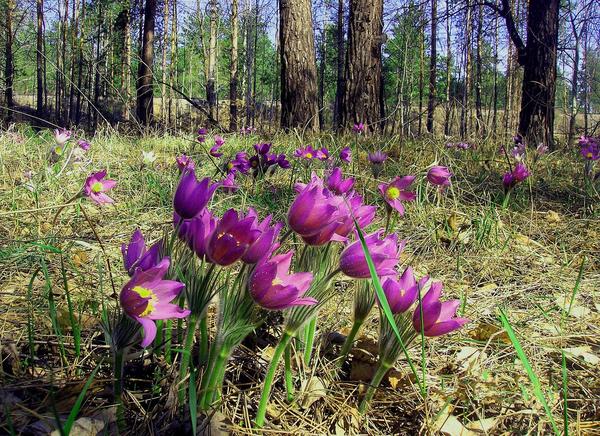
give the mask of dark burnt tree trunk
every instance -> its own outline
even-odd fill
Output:
[[[337,57],[336,62],[337,69],[335,102],[334,117],[333,125],[337,131],[342,127],[341,120],[342,105],[344,93],[344,85],[345,81],[344,74],[344,57],[345,53],[344,40],[344,0],[338,0],[336,36]]]
[[[154,55],[153,46],[155,22],[156,10],[157,4],[156,0],[146,0],[141,51],[137,80],[137,99],[136,112],[138,120],[142,125],[147,126],[152,122],[153,114],[153,83],[152,68]]]
[[[5,45],[5,99],[7,111],[7,120],[12,120],[12,111],[14,104],[13,92],[14,74],[13,40],[14,35],[12,18],[13,20],[13,11],[15,7],[15,3],[14,0],[8,0],[6,6],[6,18],[5,22],[6,26]]]
[[[347,128],[354,123],[364,122],[371,131],[382,131],[384,126],[384,113],[381,46],[383,42],[383,0],[350,0],[347,53],[345,63],[345,75],[346,79],[342,113],[342,125]]]
[[[319,123],[322,129],[324,126],[325,122],[324,115],[324,110],[325,102],[324,104],[325,84],[325,71],[327,59],[326,32],[326,25],[324,22],[323,25],[319,50],[320,51],[319,68],[318,98],[319,110]]]
[[[36,38],[36,77],[37,81],[36,88],[37,93],[36,98],[36,106],[37,116],[41,118],[44,111],[44,62],[43,57],[44,49],[43,26],[43,0],[37,0],[36,3],[37,10],[36,17],[37,21]]]
[[[433,133],[434,114],[436,103],[436,76],[437,54],[436,46],[437,44],[437,0],[431,0],[431,47],[430,58],[429,81],[429,89],[428,110],[426,127],[428,132]]]
[[[317,79],[316,61],[312,21],[311,0],[280,0],[279,4],[280,22],[281,78],[281,126],[286,129],[299,127],[311,131],[319,131]]]
[[[231,23],[231,44],[230,87],[229,91],[230,105],[230,114],[229,129],[233,132],[237,131],[238,127],[237,119],[238,115],[238,107],[237,103],[238,97],[238,0],[232,0]]]
[[[556,80],[556,70],[558,34],[559,0],[530,0],[527,21],[527,44],[525,44],[518,33],[508,0],[502,0],[502,8],[497,8],[495,4],[486,2],[486,5],[496,9],[505,20],[508,32],[517,50],[518,62],[524,68],[522,88],[522,95],[518,132],[525,137],[532,147],[542,142],[554,149],[554,115]]]
[[[209,32],[208,65],[207,71],[206,94],[209,107],[210,116],[213,120],[217,120],[217,104],[216,81],[217,34],[218,4],[216,0],[209,0],[209,23],[210,21]]]

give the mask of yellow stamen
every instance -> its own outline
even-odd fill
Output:
[[[135,286],[132,291],[138,294],[142,298],[147,300],[147,305],[144,311],[138,316],[143,317],[148,315],[155,311],[155,305],[158,301],[156,294],[150,289],[139,286]]]
[[[228,170],[234,169],[232,168],[234,167],[233,163],[229,162],[227,166]]]
[[[593,157],[593,153],[592,152],[588,152],[586,155],[587,158],[590,159]]]
[[[397,188],[393,186],[389,186],[387,189],[386,194],[389,199],[393,200],[397,199],[400,195],[400,190]]]
[[[103,188],[103,184],[100,182],[96,182],[92,184],[91,189],[92,192],[97,193],[101,192]]]
[[[312,159],[313,157],[312,153],[308,152],[307,154],[306,152],[306,158],[308,159]]]
[[[272,286],[274,286],[283,284],[283,282],[280,278],[276,277],[276,278],[272,280]]]

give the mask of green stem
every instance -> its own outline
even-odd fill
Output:
[[[165,359],[167,363],[172,363],[172,329],[173,321],[170,319],[166,321],[166,326],[164,334],[165,341],[164,348],[164,353]]]
[[[114,374],[113,395],[117,408],[116,412],[117,418],[117,422],[119,429],[123,430],[125,425],[124,406],[122,397],[123,389],[123,380],[124,358],[124,349],[119,349],[114,352],[114,365],[113,370]]]
[[[293,332],[285,331],[282,336],[276,348],[267,372],[265,379],[255,422],[255,426],[258,428],[263,427],[265,418],[267,406],[270,396],[271,389],[277,368],[285,349],[293,336]]]
[[[376,390],[379,386],[383,378],[392,365],[382,361],[380,361],[376,372],[374,375],[366,394],[359,407],[359,412],[364,415],[373,397]]]
[[[157,334],[154,343],[153,350],[158,352],[158,348],[164,346],[164,325],[163,320],[159,320],[156,322],[157,330]]]
[[[230,352],[228,348],[222,348],[217,356],[213,365],[209,368],[208,379],[205,390],[201,395],[201,400],[200,404],[201,410],[206,411],[209,409],[216,391],[220,389],[221,374],[224,374],[225,365],[228,359]]]
[[[311,358],[314,341],[314,335],[315,337],[317,318],[315,314],[310,320],[308,324],[308,328],[306,330],[305,342],[304,359],[304,363],[306,367],[309,367]]]
[[[284,374],[285,378],[286,396],[287,401],[290,403],[294,400],[294,389],[292,373],[291,364],[291,342],[285,349],[284,354],[285,370]]]
[[[207,314],[204,314],[200,319],[200,340],[199,359],[201,364],[207,362],[208,351],[209,347],[209,338],[207,318]]]
[[[185,387],[182,382],[186,376],[190,361],[191,357],[191,350],[195,333],[195,331],[198,319],[197,315],[192,314],[189,318],[189,321],[184,345],[184,349],[182,354],[180,370],[180,383],[178,395],[180,405],[183,405],[185,398]]]
[[[356,319],[354,322],[352,327],[343,345],[340,353],[340,357],[338,361],[338,368],[340,368],[346,360],[350,350],[354,342],[355,338],[361,327],[364,322],[364,319]]]

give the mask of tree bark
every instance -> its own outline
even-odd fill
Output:
[[[427,126],[428,133],[433,133],[434,115],[436,103],[436,83],[437,49],[437,0],[431,0],[431,47],[430,58],[429,81],[429,98],[428,103]]]
[[[12,21],[13,17],[13,12],[16,6],[14,0],[8,0],[6,6],[6,18],[5,22],[6,26],[5,47],[5,98],[7,109],[7,119],[9,122],[12,118],[12,111],[14,104],[13,90],[14,78],[14,67],[13,44],[13,40],[14,34]]]
[[[208,62],[207,73],[206,92],[210,115],[213,119],[217,119],[217,105],[216,82],[217,29],[218,11],[218,5],[217,0],[210,0],[209,5],[210,34],[209,39]]]
[[[38,118],[42,118],[44,110],[44,62],[43,58],[44,50],[43,19],[43,0],[36,0],[36,17],[37,21],[36,38],[36,77],[37,81],[36,92],[37,90],[36,99],[36,110]]]
[[[140,61],[138,70],[137,85],[137,103],[136,112],[139,122],[144,126],[151,124],[153,117],[153,82],[152,69],[154,54],[153,47],[156,9],[157,5],[156,0],[146,0],[144,16],[144,22]]]
[[[325,70],[327,58],[326,39],[326,23],[323,23],[323,26],[321,38],[320,54],[319,67],[319,79],[318,90],[319,112],[319,123],[322,129],[324,127],[325,122],[324,119],[324,105],[325,83]]]
[[[280,26],[279,32],[281,55],[281,126],[285,129],[300,128],[315,132],[319,130],[316,61],[312,21],[311,0],[279,0]]]
[[[231,23],[231,51],[230,74],[230,86],[229,90],[230,108],[230,113],[229,128],[231,132],[236,132],[238,129],[238,123],[237,119],[238,115],[238,107],[237,103],[238,97],[238,21],[238,0],[232,0]]]
[[[383,0],[350,0],[347,53],[345,63],[345,74],[346,80],[342,114],[342,125],[347,128],[352,124],[361,122],[366,124],[370,131],[383,131],[384,123],[384,113],[382,67],[382,56],[381,49],[384,37],[383,32]]]
[[[451,133],[451,127],[450,118],[452,110],[450,99],[451,81],[452,77],[451,75],[452,63],[451,40],[451,16],[449,10],[449,0],[446,0],[446,35],[447,37],[446,44],[446,102],[445,120],[444,122],[444,134],[448,137]]]
[[[462,107],[461,114],[460,133],[461,139],[466,139],[469,133],[470,108],[471,78],[472,77],[471,70],[471,45],[472,23],[472,13],[470,0],[467,0],[465,40],[465,82],[464,86]]]
[[[163,11],[163,24],[162,51],[161,70],[162,78],[161,83],[161,115],[162,121],[166,126],[167,122],[167,108],[166,104],[167,82],[167,47],[169,39],[167,38],[169,21],[169,0],[164,0]]]
[[[337,49],[336,60],[337,73],[336,78],[336,89],[335,100],[334,119],[333,123],[336,130],[340,130],[342,126],[341,113],[345,86],[344,67],[344,57],[345,53],[344,40],[344,0],[338,0],[336,35],[336,45]]]
[[[477,25],[477,41],[475,67],[475,98],[476,120],[477,121],[476,128],[476,132],[485,135],[486,130],[482,110],[482,61],[483,39],[483,5],[479,4],[478,8]]]

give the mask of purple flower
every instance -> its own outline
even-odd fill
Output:
[[[359,134],[364,133],[365,129],[365,127],[364,123],[360,122],[361,123],[354,124],[352,129],[354,133]]]
[[[54,137],[56,145],[60,147],[63,147],[70,138],[71,136],[71,132],[65,129],[55,129],[54,132]]]
[[[114,200],[104,193],[111,189],[118,183],[114,180],[105,180],[106,175],[107,173],[105,169],[101,171],[96,173],[93,173],[86,179],[83,190],[83,194],[91,200],[100,205],[114,203]]]
[[[240,172],[243,174],[247,174],[250,167],[250,162],[247,157],[247,152],[238,152],[233,160],[227,163],[226,170],[229,173],[233,173]]]
[[[266,155],[270,150],[273,144],[269,143],[260,143],[258,144],[254,144],[253,146],[257,154],[262,155]]]
[[[288,169],[291,167],[290,163],[287,159],[285,154],[279,154],[276,161],[279,167],[283,169]]]
[[[131,279],[123,288],[120,294],[120,303],[126,314],[141,324],[144,330],[144,336],[140,346],[145,347],[151,344],[156,335],[157,329],[155,321],[174,318],[183,318],[189,315],[191,311],[180,308],[177,304],[169,303],[178,296],[184,287],[183,283],[162,279],[169,269],[170,261],[167,256],[156,266],[146,271],[137,270]]]
[[[77,141],[78,146],[83,150],[86,151],[90,150],[91,144],[85,140],[81,139]]]
[[[519,162],[515,166],[512,173],[515,180],[515,181],[519,183],[524,181],[530,174],[529,172],[523,163]]]
[[[586,159],[590,161],[595,161],[600,159],[600,140],[596,138],[592,137],[586,137],[582,136],[579,141],[580,151],[581,155]]]
[[[379,150],[373,153],[369,153],[368,156],[368,160],[373,164],[383,164],[387,158],[387,154]]]
[[[244,127],[240,129],[240,134],[244,135],[248,135],[254,133],[256,130],[256,128],[248,126],[249,127]]]
[[[317,151],[310,145],[303,148],[299,148],[295,150],[294,155],[295,157],[302,158],[307,160],[311,160],[317,158]]]
[[[200,128],[198,131],[198,139],[197,137],[198,142],[203,143],[206,141],[206,136],[208,132],[206,128]]]
[[[316,151],[316,157],[318,160],[325,161],[329,159],[330,155],[329,151],[326,147],[322,147],[321,149]]]
[[[148,250],[146,247],[144,237],[140,230],[136,229],[131,238],[129,244],[121,244],[121,250],[123,258],[124,268],[131,277],[137,269],[145,271],[156,266],[160,260],[160,243],[153,244]]]
[[[440,336],[451,332],[458,329],[470,321],[467,318],[455,317],[460,301],[461,300],[453,300],[442,302],[440,300],[443,284],[440,282],[434,282],[427,293],[423,298],[420,305],[417,306],[413,315],[413,326],[417,332],[421,332],[421,309],[423,313],[423,334],[429,337]]]
[[[209,151],[209,154],[214,157],[217,158],[221,157],[224,154],[218,151],[222,146],[223,146],[225,141],[224,140],[221,136],[217,135],[216,135],[214,139],[214,144]]]
[[[387,204],[392,208],[398,211],[399,215],[404,215],[404,207],[400,201],[414,201],[416,197],[416,193],[405,190],[414,182],[416,176],[405,176],[403,177],[396,177],[393,181],[388,184],[383,183],[378,186],[380,192]]]
[[[339,156],[341,161],[343,162],[350,163],[352,158],[351,155],[351,151],[350,147],[344,147],[340,152]]]
[[[269,256],[279,245],[276,241],[283,226],[283,223],[275,223],[272,227],[271,225],[272,215],[268,215],[263,221],[259,223],[258,216],[256,212],[253,208],[249,208],[247,216],[250,217],[254,217],[256,221],[254,228],[260,230],[260,235],[242,257],[242,261],[248,264],[255,264],[261,259]]]
[[[524,143],[520,142],[514,146],[511,152],[512,157],[517,161],[521,161],[525,155],[526,153],[526,146]]]
[[[224,192],[232,193],[238,190],[239,186],[235,183],[235,173],[233,172],[229,172],[226,176],[220,183],[220,188],[221,188],[226,191]]]
[[[208,239],[206,246],[206,254],[211,261],[222,266],[228,266],[240,259],[257,239],[261,235],[261,231],[255,227],[255,217],[250,216],[240,219],[237,212],[233,209],[229,209],[218,222],[214,230]]]
[[[198,215],[206,206],[212,197],[213,194],[219,185],[219,183],[211,184],[211,180],[208,176],[199,182],[196,178],[195,171],[191,169],[183,173],[175,193],[173,202],[175,211],[182,219],[191,219]]]
[[[418,298],[419,291],[429,279],[428,275],[422,278],[417,283],[412,269],[409,265],[398,279],[392,276],[388,277],[383,281],[382,286],[392,313],[397,314],[406,312]]]
[[[353,178],[343,179],[341,170],[338,166],[332,170],[332,171],[326,181],[327,187],[328,189],[336,194],[341,195],[346,193],[352,189],[355,182]]]
[[[505,191],[507,191],[513,187],[514,187],[516,183],[513,175],[511,171],[507,171],[503,176],[502,182],[504,187]]]
[[[249,163],[249,167],[256,171],[258,171],[258,169],[260,166],[260,160],[259,156],[256,155],[251,157],[250,158],[248,162]]]
[[[435,185],[442,187],[449,186],[451,183],[450,179],[453,175],[448,169],[447,167],[441,166],[434,166],[429,169],[427,174],[427,178],[429,182]]]
[[[304,186],[295,199],[288,212],[288,223],[291,229],[302,236],[313,236],[322,231],[326,227],[333,224],[337,220],[338,202],[333,200],[330,192],[324,189],[322,180],[315,176],[308,185]]]
[[[540,156],[547,154],[549,150],[549,147],[546,145],[542,143],[540,143],[536,149],[537,155]]]
[[[185,154],[183,154],[177,157],[176,158],[176,163],[178,167],[180,172],[182,172],[185,170],[194,170],[195,168],[195,164],[191,157],[190,157]]]
[[[335,232],[339,237],[345,241],[348,234],[355,228],[353,218],[355,218],[360,228],[363,228],[371,224],[375,217],[377,207],[369,205],[365,205],[361,196],[353,192],[352,192],[346,196],[346,201],[340,203],[339,208],[339,220],[341,220],[340,224],[336,227]],[[350,210],[348,210],[348,205],[350,206]]]
[[[179,235],[184,239],[191,250],[193,250],[199,259],[206,259],[206,249],[207,241],[215,229],[217,224],[217,220],[208,209],[204,209],[200,214],[190,221],[184,221],[179,230],[184,232],[184,235]]]
[[[280,310],[299,305],[313,305],[318,302],[313,298],[301,296],[309,289],[313,279],[313,275],[308,272],[304,272],[289,274],[289,270],[293,251],[283,254],[274,256],[270,259],[261,261],[256,267],[249,278],[248,285],[249,292],[255,302],[265,309],[274,310]]]
[[[400,254],[404,246],[404,240],[398,245],[397,234],[391,234],[382,239],[383,229],[377,231],[366,236],[365,241],[376,270],[380,277],[392,275],[396,275],[395,267],[398,263]],[[361,243],[359,240],[347,246],[342,252],[340,256],[340,269],[348,276],[354,278],[368,278],[371,276],[365,256],[362,247]]]

